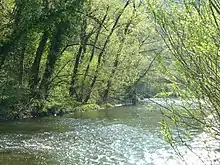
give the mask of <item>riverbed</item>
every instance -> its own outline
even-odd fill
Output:
[[[160,123],[163,118],[159,105],[155,110],[155,106],[143,105],[139,106],[119,107],[88,112],[79,112],[71,115],[59,117],[52,117],[28,120],[8,122],[0,123],[0,165],[167,165],[180,165],[187,164],[191,165],[210,164],[219,164],[217,155],[213,150],[207,151],[200,141],[205,135],[201,132],[196,132],[190,143],[196,153],[191,152],[189,148],[180,145],[178,149],[181,151],[183,160],[171,146],[163,141],[161,133],[161,127]]]

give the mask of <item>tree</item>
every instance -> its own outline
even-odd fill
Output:
[[[0,48],[0,53],[2,81],[1,85],[2,87],[2,95],[4,99],[1,100],[3,106],[7,100],[16,97],[15,102],[8,105],[8,108],[4,108],[9,117],[11,112],[16,112],[16,106],[22,107],[19,113],[21,113],[28,111],[33,108],[31,100],[36,99],[47,98],[49,93],[50,86],[56,63],[63,52],[61,50],[71,39],[72,35],[76,33],[77,26],[75,26],[76,22],[80,19],[80,11],[83,1],[51,1],[47,0],[41,1],[36,0],[32,1],[23,1],[17,0],[10,3],[2,3],[4,9],[9,11],[7,16],[1,27],[7,29],[3,32],[5,37],[1,39]],[[47,54],[47,62],[45,66],[41,63]],[[13,93],[7,92],[9,87],[15,90]],[[46,68],[41,79],[41,68]],[[22,91],[18,94],[17,90]],[[2,15],[3,15],[8,12],[3,12]],[[37,41],[39,45],[36,44]]]
[[[182,131],[176,139],[174,136],[167,136],[169,141],[174,143],[180,140],[185,144],[189,145],[185,137],[192,133],[187,130],[192,129],[203,130],[208,133],[210,133],[218,140],[219,130],[216,126],[216,123],[219,123],[220,96],[219,93],[219,61],[219,17],[218,19],[219,11],[219,2],[212,0],[207,1],[187,1],[176,3],[168,2],[159,8],[155,8],[154,13],[156,21],[159,25],[158,31],[160,32],[167,46],[177,61],[177,67],[180,74],[185,80],[181,82],[185,89],[185,93],[183,90],[178,93],[184,100],[193,100],[194,104],[188,106],[181,110],[177,110],[177,107],[172,109],[167,117],[172,119],[173,123],[177,129],[180,127],[185,129],[185,132]],[[195,104],[197,111],[194,110]]]
[[[131,88],[133,90],[140,80],[144,80],[149,70],[147,65],[152,66],[155,56],[154,52],[158,53],[159,48],[153,48],[157,44],[154,44],[156,35],[152,19],[148,17],[149,13],[146,9],[147,3],[142,2],[114,0],[115,2],[90,0],[89,1],[67,0],[43,0],[25,1],[17,0],[3,5],[11,12],[0,26],[4,31],[0,33],[5,34],[1,39],[0,49],[2,82],[0,82],[2,94],[1,105],[4,105],[4,115],[10,118],[21,118],[26,115],[31,116],[35,116],[40,115],[52,107],[58,107],[58,109],[71,109],[80,104],[96,103],[100,104],[121,102],[125,101],[124,95],[129,95]],[[8,12],[2,12],[0,16],[4,15]],[[130,96],[127,100],[131,100],[134,96]]]

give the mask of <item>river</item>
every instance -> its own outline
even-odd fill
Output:
[[[184,162],[173,149],[161,139],[161,127],[159,123],[163,117],[160,112],[159,107],[155,109],[155,106],[143,105],[142,106],[118,107],[110,109],[90,112],[76,113],[73,115],[58,117],[53,117],[11,122],[0,123],[0,165],[167,165],[180,165],[185,164],[194,165],[207,164],[218,164],[215,152],[205,150],[203,146],[199,142],[204,134],[200,132],[196,133],[190,143],[191,143],[197,154],[192,153],[187,147],[179,145],[179,148],[183,154]]]

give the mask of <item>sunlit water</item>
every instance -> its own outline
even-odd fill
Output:
[[[187,147],[179,145],[179,148],[185,160],[184,162],[173,149],[161,139],[161,130],[159,122],[162,118],[159,108],[148,106],[137,106],[135,107],[123,107],[83,113],[78,113],[67,117],[53,117],[40,119],[12,122],[0,123],[0,164],[3,165],[167,165],[179,165],[187,163],[191,165],[210,164],[218,164],[218,154],[211,150],[207,151],[201,142],[201,138],[206,138],[202,132],[197,132],[190,143],[193,147],[196,154],[192,153]]]

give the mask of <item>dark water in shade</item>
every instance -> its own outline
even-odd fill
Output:
[[[72,115],[60,117],[54,117],[30,120],[10,122],[0,123],[0,165],[166,165],[180,165],[184,163],[171,148],[168,144],[164,143],[161,137],[161,130],[159,122],[163,119],[160,111],[150,106],[137,106],[133,107],[122,107],[104,110],[89,112],[79,113]],[[197,153],[205,160],[204,164],[210,164],[209,158],[213,160],[218,158],[212,158],[217,154],[202,150],[198,139],[202,139],[203,133],[197,133],[191,143],[195,146],[200,146]],[[180,146],[184,157],[190,165],[197,165],[203,164],[198,157],[191,153],[185,146]]]

